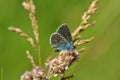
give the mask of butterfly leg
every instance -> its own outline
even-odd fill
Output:
[[[58,52],[61,51],[57,49],[53,51]]]

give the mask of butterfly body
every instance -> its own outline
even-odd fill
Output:
[[[57,45],[55,49],[56,53],[57,51],[66,50],[72,50],[76,47],[71,43],[61,43]]]
[[[75,46],[73,44],[71,34],[67,25],[66,24],[62,24],[57,30],[56,32],[51,35],[50,39],[50,43],[53,48],[55,48],[56,53],[58,51],[67,50],[71,50],[75,49]]]

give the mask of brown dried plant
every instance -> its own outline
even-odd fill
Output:
[[[39,57],[39,66],[35,64],[33,57],[31,56],[29,50],[26,51],[27,56],[30,60],[32,64],[33,68],[31,71],[27,71],[21,76],[21,80],[47,80],[51,79],[51,76],[55,76],[54,77],[59,75],[60,73],[61,75],[61,79],[59,80],[67,80],[74,77],[72,76],[74,75],[66,76],[64,74],[68,69],[71,64],[78,59],[79,56],[81,52],[85,50],[85,48],[81,48],[77,50],[69,51],[61,51],[55,58],[51,59],[45,63],[45,64],[48,69],[47,69],[45,73],[44,68],[41,68],[40,66],[41,62],[40,51],[40,42],[38,30],[38,26],[37,21],[35,15],[35,5],[33,4],[33,0],[25,0],[27,1],[23,2],[23,6],[28,12],[29,10],[29,17],[31,21],[32,25],[33,33],[35,38],[35,42],[34,39],[24,32],[20,28],[16,28],[12,26],[9,27],[9,31],[10,30],[17,33],[21,36],[25,38],[26,38],[26,39],[32,46],[37,52]],[[75,46],[79,46],[90,42],[95,37],[91,37],[87,39],[83,40],[79,40],[81,36],[80,33],[81,32],[87,29],[88,27],[93,26],[94,26],[95,22],[95,21],[89,23],[89,21],[88,21],[95,12],[97,8],[97,5],[99,0],[93,0],[93,1],[90,6],[88,10],[83,14],[82,18],[82,22],[80,24],[75,30],[72,34],[73,40],[75,40],[74,44]]]

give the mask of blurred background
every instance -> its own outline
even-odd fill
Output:
[[[74,63],[65,74],[69,75],[74,73],[74,78],[70,80],[120,80],[120,0],[100,0],[97,11],[92,17],[89,21],[92,22],[90,21],[96,20],[96,25],[88,29],[81,33],[82,34],[82,38],[80,39],[85,39],[95,35],[95,39],[91,42],[87,44],[80,46],[81,47],[85,47],[88,49],[81,53],[79,61]],[[32,56],[34,57],[36,64],[38,64],[38,59],[37,55],[34,51],[34,50],[28,42],[22,37],[15,33],[8,30],[8,26],[13,26],[21,28],[23,31],[27,33],[33,37],[33,35],[30,21],[28,16],[28,12],[23,8],[22,3],[25,0],[0,0],[0,53],[0,67],[2,70],[3,80],[19,80],[21,75],[27,70],[31,70],[32,66],[29,60],[26,55],[26,50],[30,50]],[[40,43],[41,51],[42,67],[44,67],[44,64],[49,56],[55,56],[58,54],[54,52],[49,43],[49,38],[51,34],[52,33],[56,31],[57,27],[63,23],[67,23],[68,24],[71,31],[71,32],[75,30],[80,23],[82,14],[86,11],[93,0],[34,0],[34,2],[36,6],[36,14],[39,26]],[[54,80],[59,80],[57,79],[51,79]]]

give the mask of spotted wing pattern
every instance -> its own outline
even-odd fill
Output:
[[[59,47],[60,44],[63,44],[67,42],[67,40],[59,34],[57,33],[53,33],[50,38],[50,42],[51,46],[55,48]]]
[[[53,48],[55,48],[55,52],[63,50],[71,50],[75,49],[75,46],[73,44],[71,34],[69,29],[67,25],[66,24],[62,24],[57,30],[55,33],[51,34],[50,39],[50,43]]]
[[[62,35],[67,41],[72,42],[72,39],[70,31],[67,25],[66,24],[62,24],[57,30],[56,32]]]

